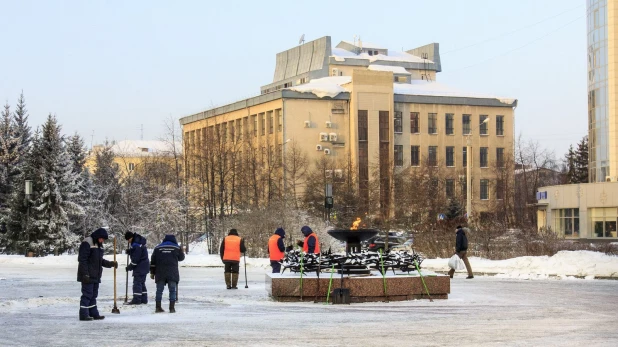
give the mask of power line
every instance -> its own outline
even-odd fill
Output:
[[[521,49],[530,45],[558,31],[579,20],[585,17],[583,15],[579,17],[554,30],[549,32],[544,35],[537,38],[523,45],[505,52],[501,54],[487,59],[468,66],[450,71],[444,71],[445,72],[455,72],[467,69],[487,62],[492,60],[509,54],[517,50]]]
[[[490,41],[506,36],[510,35],[519,31],[530,28],[562,15],[569,12],[579,8],[586,4],[583,4],[578,6],[564,11],[550,17],[544,19],[535,23],[516,29],[512,31],[495,36],[485,40],[466,46],[447,51],[440,54],[443,56],[448,54],[454,52],[462,50],[479,45],[483,44]]]

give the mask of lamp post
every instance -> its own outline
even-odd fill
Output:
[[[25,192],[25,202],[27,209],[26,221],[25,226],[25,231],[27,235],[27,239],[28,243],[26,249],[25,255],[28,256],[29,249],[30,245],[30,234],[28,228],[29,221],[30,201],[29,201],[32,194],[32,189],[33,185],[32,180],[25,180],[24,192]]]
[[[470,137],[471,137],[473,131],[478,129],[482,125],[488,123],[490,119],[488,116],[486,119],[471,131],[467,136],[466,152],[467,156],[466,185],[466,208],[468,223],[470,226],[472,222],[472,183],[471,178],[472,156],[472,150]]]

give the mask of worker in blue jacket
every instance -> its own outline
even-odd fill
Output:
[[[130,264],[126,267],[126,271],[133,271],[133,299],[127,304],[132,305],[147,304],[148,298],[145,281],[150,269],[150,264],[146,245],[147,239],[138,234],[129,231],[125,233],[125,239],[130,243],[130,248],[126,251],[130,256]]]

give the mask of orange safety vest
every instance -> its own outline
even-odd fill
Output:
[[[227,235],[224,240],[225,243],[224,248],[224,252],[223,261],[236,261],[240,262],[240,255],[241,257],[240,247],[241,237],[234,235]]]
[[[308,251],[308,241],[310,237],[314,237],[316,242],[314,252],[315,254],[319,254],[320,252],[320,247],[318,239],[316,234],[315,233],[311,233],[311,234],[304,238],[303,250],[306,254]]]
[[[271,261],[279,261],[283,258],[285,253],[284,252],[279,250],[278,245],[277,246],[279,238],[280,240],[280,235],[274,234],[269,239],[268,246],[270,258]]]

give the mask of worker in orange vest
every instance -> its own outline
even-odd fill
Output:
[[[231,229],[221,244],[220,253],[221,258],[224,264],[225,278],[227,289],[238,289],[237,285],[239,273],[239,267],[241,252],[245,254],[246,250],[243,239],[239,237],[236,229]]]
[[[280,262],[283,258],[285,254],[285,246],[283,240],[285,237],[285,232],[283,228],[277,228],[273,235],[269,238],[268,247],[269,254],[270,260],[270,264],[272,268],[272,273],[280,273],[281,264]]]
[[[315,234],[309,226],[302,226],[301,231],[305,237],[303,241],[298,241],[297,244],[303,248],[304,253],[311,253],[320,254],[320,247],[317,235]]]

